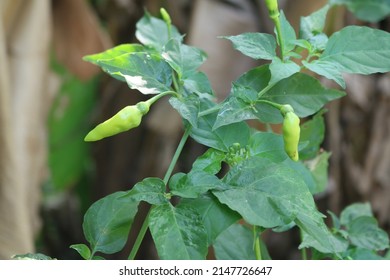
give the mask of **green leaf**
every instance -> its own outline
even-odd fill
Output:
[[[83,59],[84,60],[94,64],[99,65],[99,60],[107,60],[115,58],[124,54],[127,54],[137,52],[144,52],[145,50],[144,46],[143,46],[139,44],[121,44],[105,51],[100,53],[84,56]]]
[[[353,249],[349,249],[346,253],[347,257],[346,259],[348,260],[352,259],[353,260],[384,260],[384,258],[380,256],[373,251],[368,249],[362,248],[351,248]]]
[[[324,192],[328,184],[328,162],[329,158],[331,155],[331,153],[323,152],[315,158],[307,162],[306,163],[307,168],[308,167],[312,174],[315,181],[315,189],[311,190],[312,195],[313,194]]]
[[[345,93],[340,91],[323,87],[318,80],[308,75],[301,73],[297,73],[292,76],[281,81],[274,86],[262,95],[261,99],[267,100],[279,104],[289,104],[293,107],[296,114],[302,118],[313,114],[317,112],[326,104],[330,101],[337,99],[345,95]],[[267,122],[280,122],[280,111],[274,108],[268,108],[273,110],[274,113],[271,118],[269,113],[262,116],[260,114],[260,120]],[[260,104],[256,109],[261,112],[263,107],[271,107],[270,105]]]
[[[207,252],[207,235],[200,216],[193,208],[189,207],[179,206],[175,208],[170,204],[164,204],[152,208],[149,218],[149,226],[158,254],[161,259],[170,259],[181,260],[185,259],[190,260],[205,259]]]
[[[191,125],[191,126],[195,127],[197,126],[197,122],[200,104],[200,102],[199,98],[195,95],[190,95],[183,97],[179,98],[175,97],[170,97],[169,102],[174,109],[179,113],[182,118],[188,121]]]
[[[288,21],[285,16],[284,12],[280,11],[280,18],[281,31],[284,44],[283,47],[283,53],[286,55],[295,48],[295,46],[296,34],[294,29]]]
[[[209,81],[207,76],[204,73],[200,72],[195,72],[197,73],[192,73],[189,77],[185,77],[184,81],[183,79],[184,84],[184,88],[188,94],[196,93],[199,97],[203,98],[214,99],[214,95],[215,95],[211,87],[210,81]]]
[[[192,166],[192,170],[201,170],[214,175],[218,173],[221,169],[222,161],[224,161],[225,157],[225,153],[222,152],[218,150],[211,148],[210,148],[202,155],[196,159]]]
[[[75,245],[71,245],[70,248],[76,250],[80,255],[83,259],[87,260],[91,259],[91,257],[92,255],[90,250],[89,247],[84,244],[73,244]]]
[[[323,111],[314,116],[311,120],[305,122],[301,125],[300,140],[300,144],[308,143],[304,148],[299,151],[299,157],[301,160],[305,160],[313,158],[317,155],[320,147],[324,139],[325,128],[325,124],[323,116],[322,117]]]
[[[144,16],[137,22],[136,27],[136,38],[143,44],[151,47],[157,50],[157,51],[161,51],[163,46],[171,39],[173,38],[178,40],[182,40],[182,37],[175,26],[171,26],[171,37],[169,36],[167,24],[162,20],[158,18],[152,16],[147,12],[145,12]]]
[[[225,205],[220,203],[212,194],[207,193],[195,199],[182,199],[179,203],[183,206],[190,206],[200,214],[203,224],[207,233],[207,238],[209,246],[214,243],[216,238],[226,229],[231,225],[241,218],[237,213],[233,211]]]
[[[251,156],[266,158],[274,162],[280,162],[284,161],[288,157],[284,150],[284,143],[281,135],[279,135],[272,133],[261,132],[257,132],[252,134],[248,144],[249,148],[249,152]]]
[[[334,81],[343,88],[345,89],[346,85],[343,77],[338,65],[331,61],[327,61],[318,59],[320,60],[314,60],[310,62],[302,61],[303,65],[308,69],[313,72],[325,77],[326,78]]]
[[[390,2],[387,0],[368,0],[370,1],[364,0],[329,0],[330,4],[343,4],[347,6],[348,10],[355,14],[356,17],[362,20],[372,22],[377,22],[383,19],[390,14]]]
[[[161,55],[170,66],[177,72],[179,79],[185,78],[189,76],[196,71],[199,66],[206,60],[206,54],[202,51],[200,49],[183,44],[179,40],[175,39],[171,39],[164,47]]]
[[[296,172],[297,175],[298,173],[305,183],[306,186],[309,190],[311,194],[314,194],[316,189],[316,182],[314,178],[312,173],[304,164],[304,163],[299,161],[297,162],[294,161],[289,158],[287,158],[284,163],[287,166]]]
[[[214,148],[218,150],[227,152],[230,146],[235,143],[239,143],[242,147],[246,145],[248,141],[250,132],[248,125],[245,123],[237,123],[228,125],[215,129],[213,127],[216,120],[217,112],[198,117],[198,122],[196,127],[192,127],[190,132],[190,136],[199,143],[209,147]]]
[[[224,185],[219,178],[202,170],[193,170],[187,174],[181,173],[175,174],[171,179],[169,184],[170,188],[172,194],[178,196],[185,198],[196,198],[205,193],[209,190],[216,189],[220,189],[224,188]]]
[[[294,62],[289,60],[289,61],[284,62],[277,57],[275,57],[269,67],[269,69],[271,73],[271,78],[269,84],[269,85],[273,85],[282,80],[291,76],[296,73],[300,72],[300,66]]]
[[[386,232],[378,227],[378,224],[375,218],[366,216],[362,216],[357,218],[350,222],[348,228],[349,238],[352,244],[358,247],[373,250],[383,250],[389,247],[389,238]]]
[[[99,60],[98,65],[102,67],[103,70],[115,78],[126,82],[131,89],[136,89],[145,94],[156,94],[170,90],[170,86],[172,82],[172,71],[169,65],[157,55],[144,53],[129,53],[131,54],[126,54],[107,60]]]
[[[308,69],[335,81],[344,86],[344,84],[341,80],[341,73],[350,73],[363,74],[382,73],[390,71],[390,33],[380,30],[367,27],[349,26],[333,34],[330,38],[323,53],[318,60],[311,63],[305,64]]]
[[[220,202],[226,204],[233,210],[238,212],[248,223],[266,228],[270,228],[285,225],[294,220],[301,207],[302,203],[307,200],[312,201],[312,197],[304,182],[297,173],[284,165],[280,164],[276,164],[265,158],[253,157],[234,167],[230,170],[223,181],[230,187],[223,190],[213,192]]]
[[[214,245],[214,249],[215,255],[217,260],[256,260],[255,253],[253,247],[253,235],[252,231],[248,228],[242,225],[238,224],[233,224],[218,237]]]
[[[84,217],[83,228],[84,234],[90,245],[93,256],[95,252],[100,252],[110,254],[120,251],[124,246],[127,240],[129,231],[138,209],[138,202],[128,196],[125,196],[128,192],[115,192],[95,202],[87,211]]]
[[[276,50],[276,42],[274,36],[269,34],[261,33],[245,33],[235,36],[226,36],[220,37],[230,40],[232,43],[234,48],[239,51],[245,55],[255,59],[261,59],[272,60],[276,55],[275,48]]]
[[[373,215],[370,204],[368,203],[355,203],[351,205],[350,205],[343,210],[340,215],[340,221],[341,225],[347,226],[350,223],[355,219],[361,217],[367,216],[368,217],[373,217]]]
[[[269,101],[280,104],[290,104],[294,109],[296,114],[302,118],[314,114],[328,102],[341,97],[346,94],[340,91],[323,87],[318,80],[308,75],[301,73],[297,73],[290,77],[283,79],[269,89],[263,92],[260,98],[257,97],[259,92],[266,88],[270,78],[270,72],[267,64],[253,69],[241,76],[233,85],[232,92],[230,96],[221,106],[214,128],[215,129],[225,125],[248,119],[253,119],[257,118],[261,121],[267,123],[281,123],[283,119],[279,110],[260,101],[262,100]]]
[[[145,201],[150,204],[155,205],[168,203],[168,199],[165,195],[165,190],[166,190],[164,182],[159,178],[145,178],[144,180],[136,184],[124,197],[128,197],[129,199],[133,199],[137,201]]]
[[[310,40],[317,35],[323,33],[324,25],[325,27],[326,16],[330,6],[331,5],[327,4],[325,6],[311,14],[311,15],[305,17],[301,17],[300,24],[300,37],[303,39]]]

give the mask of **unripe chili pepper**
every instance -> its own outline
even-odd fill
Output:
[[[278,1],[276,0],[265,0],[267,8],[269,12],[269,14],[271,18],[277,16],[275,17],[279,16],[278,3]]]
[[[284,147],[286,152],[291,159],[298,162],[299,158],[298,147],[300,135],[300,120],[298,116],[294,112],[293,108],[289,105],[283,105],[281,110],[280,110],[284,118],[283,125],[283,133]]]
[[[98,125],[92,130],[90,131],[84,139],[84,141],[97,141],[107,137],[112,136],[139,126],[142,120],[142,116],[146,114],[149,110],[149,103],[145,102],[139,102],[138,104],[130,106],[125,107],[112,117],[104,122]]]

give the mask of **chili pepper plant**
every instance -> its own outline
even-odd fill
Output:
[[[313,14],[301,18],[299,35],[296,33],[275,0],[266,0],[269,15],[275,26],[275,34],[249,33],[219,38],[231,42],[234,49],[256,60],[264,60],[269,62],[243,73],[232,85],[229,96],[222,102],[218,103],[206,75],[197,69],[207,58],[202,50],[186,44],[164,8],[158,18],[147,12],[137,24],[136,36],[141,44],[123,44],[101,53],[86,56],[85,60],[100,66],[103,71],[150,98],[135,105],[130,105],[91,131],[84,140],[95,141],[134,128],[141,124],[142,117],[155,107],[162,96],[169,96],[169,104],[181,116],[183,123],[183,135],[164,178],[146,178],[126,191],[115,192],[95,202],[85,214],[83,228],[87,244],[72,245],[84,259],[102,258],[101,253],[112,254],[121,251],[128,241],[128,236],[141,201],[147,202],[151,206],[136,239],[128,258],[133,260],[148,229],[160,259],[206,259],[211,247],[217,259],[270,259],[262,235],[267,231],[280,232],[299,229],[301,240],[299,247],[303,259],[386,259],[385,251],[389,246],[388,234],[379,227],[368,203],[360,203],[349,206],[338,216],[328,211],[333,223],[329,228],[325,223],[325,215],[318,210],[313,196],[326,190],[328,160],[331,154],[321,148],[325,131],[323,108],[327,103],[345,96],[343,73],[371,74],[390,72],[390,33],[365,26],[348,26],[328,36],[323,32],[327,13],[332,6],[349,1],[332,1]],[[188,173],[173,173],[175,165],[189,136],[208,149],[194,161]],[[265,132],[249,126],[246,120],[256,120],[268,126]],[[327,88],[319,81],[320,76],[338,83],[337,88]],[[282,124],[282,133],[273,132],[271,124]]]

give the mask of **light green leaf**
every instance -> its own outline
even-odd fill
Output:
[[[322,33],[325,25],[326,17],[328,11],[331,5],[327,4],[325,6],[311,14],[311,15],[305,17],[301,17],[300,24],[300,37],[303,39],[309,40],[309,41],[315,36]]]
[[[214,95],[215,95],[211,87],[210,81],[209,80],[207,76],[202,72],[195,72],[197,73],[193,73],[188,77],[187,77],[183,80],[184,84],[184,88],[188,94],[196,93],[199,97],[203,98],[214,99]]]
[[[373,217],[371,206],[369,203],[355,203],[351,205],[350,205],[343,210],[340,215],[340,221],[341,225],[346,226],[350,223],[355,219],[361,217],[367,216],[368,217]]]
[[[383,19],[390,14],[390,1],[386,0],[329,0],[330,4],[342,4],[346,5],[349,10],[354,13],[356,17],[362,20],[372,22],[377,22]]]
[[[165,260],[169,259],[173,260],[204,260],[207,254],[207,235],[200,216],[194,209],[188,206],[179,206],[175,208],[170,204],[165,204],[152,207],[149,218],[149,226],[158,254],[161,259]]]
[[[285,16],[284,12],[280,10],[280,17],[281,31],[284,44],[283,47],[283,53],[286,55],[295,48],[295,46],[296,34],[294,29],[288,21]]]
[[[34,253],[36,254],[30,253],[26,253],[28,254],[20,254],[12,256],[12,259],[15,260],[57,260],[54,258],[52,258],[46,255],[39,253]]]
[[[329,158],[331,155],[331,153],[323,152],[315,158],[307,162],[306,163],[307,166],[312,173],[313,177],[315,181],[315,187],[312,191],[311,189],[312,194],[316,194],[325,191],[326,188],[328,183],[328,162]]]
[[[325,128],[325,124],[323,116],[322,117],[323,112],[320,112],[314,116],[311,120],[305,122],[301,125],[300,140],[300,144],[308,143],[305,147],[299,150],[299,157],[301,160],[305,160],[313,158],[318,154],[320,146],[324,139]]]
[[[338,84],[343,88],[347,87],[346,86],[344,79],[342,75],[341,70],[339,65],[331,61],[319,60],[314,60],[310,62],[302,61],[303,65],[308,69],[313,72],[325,77],[326,78],[334,81]]]
[[[383,250],[389,248],[389,238],[386,232],[378,227],[378,224],[375,218],[366,216],[362,216],[357,218],[350,222],[348,228],[349,238],[352,244],[358,247],[373,250]]]
[[[167,24],[162,20],[158,18],[152,16],[147,12],[145,12],[145,15],[137,22],[136,27],[136,38],[144,45],[152,47],[158,51],[161,51],[163,46],[172,38],[182,40],[182,37],[175,26],[171,26],[171,37],[169,36]]]
[[[204,62],[206,58],[206,54],[202,51],[200,49],[183,44],[179,40],[175,39],[171,39],[164,47],[161,55],[164,59],[178,74],[179,79],[184,79],[189,76],[196,71],[199,66]]]
[[[329,66],[333,64],[339,72],[362,74],[382,73],[390,71],[390,33],[381,30],[360,26],[349,26],[333,34],[329,39],[324,52],[320,57],[316,65],[321,67],[325,64],[325,71],[329,73]]]
[[[75,245],[71,245],[70,248],[76,250],[80,255],[83,259],[87,260],[91,259],[92,256],[89,247],[84,244],[73,244]]]
[[[207,193],[195,199],[182,199],[179,203],[183,206],[189,206],[198,212],[201,216],[202,222],[205,227],[207,234],[207,238],[209,246],[214,243],[219,234],[229,227],[231,225],[241,218],[240,215],[233,211],[225,205],[220,203],[212,194]]]
[[[87,211],[84,217],[83,228],[84,234],[90,245],[93,256],[95,252],[100,252],[110,254],[120,251],[124,246],[127,240],[129,231],[138,209],[138,202],[130,197],[126,196],[127,192],[115,192],[95,202]]]
[[[122,55],[137,52],[144,52],[145,50],[144,46],[143,46],[139,44],[121,44],[105,51],[100,53],[84,56],[83,59],[84,60],[94,64],[99,65],[99,60],[103,60],[112,59]]]
[[[269,83],[269,85],[273,85],[282,80],[291,76],[296,73],[300,72],[300,66],[294,62],[289,60],[285,62],[283,62],[277,57],[275,57],[269,67],[269,69],[271,73],[271,79]]]
[[[98,60],[98,65],[106,72],[119,80],[126,81],[130,88],[139,90],[142,94],[156,94],[170,90],[170,86],[172,82],[172,71],[169,65],[158,56],[153,54],[141,53],[129,53],[131,54],[126,54],[107,60]]]
[[[248,228],[242,225],[238,224],[233,224],[227,229],[219,235],[214,245],[214,250],[217,260],[256,260],[256,258],[253,246],[253,235],[252,231]]]
[[[220,37],[227,39],[231,41],[233,45],[233,47],[245,55],[255,59],[261,59],[272,60],[276,55],[275,48],[276,50],[276,42],[274,36],[269,34],[261,33],[245,33],[235,36],[228,36]]]

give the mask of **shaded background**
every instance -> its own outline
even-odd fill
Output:
[[[84,213],[91,203],[112,192],[128,189],[144,177],[163,176],[176,147],[182,127],[179,115],[164,102],[153,108],[139,128],[92,144],[83,143],[84,135],[96,124],[105,120],[125,106],[142,100],[143,96],[126,85],[101,73],[99,68],[82,61],[82,56],[102,51],[120,43],[135,42],[135,23],[142,17],[145,8],[156,16],[161,6],[166,8],[188,44],[194,45],[206,51],[210,57],[201,68],[209,77],[219,99],[223,100],[229,92],[231,82],[258,63],[234,50],[228,41],[216,38],[222,35],[233,35],[245,32],[272,32],[273,27],[261,0],[96,0],[92,1],[68,0],[1,0],[0,5],[0,259],[9,259],[12,255],[38,251],[60,259],[78,258],[77,253],[68,248],[72,244],[84,242],[81,225]],[[323,147],[332,152],[329,169],[330,174],[329,185],[325,192],[316,197],[320,209],[324,214],[328,209],[336,213],[352,202],[370,202],[382,228],[390,230],[390,75],[384,74],[368,76],[352,75],[347,77],[347,97],[331,103],[326,114],[327,132]],[[273,259],[298,259],[297,248],[300,239],[295,231],[278,234],[266,233],[265,238]],[[376,24],[359,21],[342,7],[330,10],[327,28],[329,34],[349,24],[366,25],[390,31],[390,21],[386,19]],[[324,5],[327,1],[295,0],[278,1],[296,30],[301,16],[307,15]],[[186,171],[190,168],[192,160],[204,149],[189,141],[176,169]],[[140,211],[135,222],[124,254],[116,254],[114,258],[126,258],[145,211]],[[137,258],[151,259],[158,258],[148,236]],[[329,86],[336,86],[327,81],[323,82]]]

